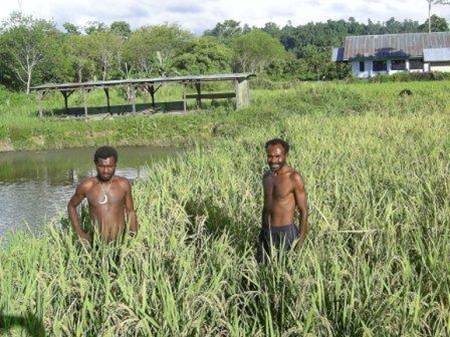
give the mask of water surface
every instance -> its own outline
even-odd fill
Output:
[[[39,152],[32,152],[28,151],[20,152],[0,153],[0,238],[7,231],[11,229],[29,229],[34,232],[39,232],[39,228],[51,220],[59,217],[65,213],[66,205],[78,183],[84,178],[95,174],[95,168],[93,162],[94,148],[71,149]],[[116,174],[124,176],[132,180],[144,178],[149,168],[156,162],[179,153],[174,149],[154,147],[118,147],[119,159]]]

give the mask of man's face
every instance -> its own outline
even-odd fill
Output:
[[[101,181],[109,181],[113,176],[115,172],[116,167],[116,163],[114,157],[109,157],[105,159],[99,158],[98,157],[98,161],[95,163],[98,177]]]
[[[268,147],[266,151],[267,153],[267,162],[272,172],[276,172],[286,164],[286,155],[283,146],[279,145],[280,144],[276,144]]]

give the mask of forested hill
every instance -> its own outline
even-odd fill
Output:
[[[145,26],[132,30],[127,22],[117,21],[109,25],[94,21],[84,28],[65,22],[61,27],[53,22],[13,13],[0,27],[0,84],[12,89],[28,91],[30,86],[47,82],[72,82],[140,77],[229,72],[254,72],[274,78],[295,78],[306,80],[345,78],[348,74],[348,66],[330,62],[331,47],[342,45],[345,36],[354,35],[398,33],[428,31],[430,22],[421,23],[411,20],[398,21],[392,18],[385,22],[375,22],[359,23],[353,18],[294,26],[290,22],[282,28],[270,22],[261,27],[252,27],[233,20],[225,20],[198,37],[178,25],[170,24]],[[448,31],[446,20],[433,14],[431,21],[431,31]]]

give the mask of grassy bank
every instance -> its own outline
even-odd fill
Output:
[[[414,95],[401,98],[397,95],[405,84],[308,85],[289,90],[256,92],[254,106],[237,112],[217,111],[176,118],[165,116],[154,119],[142,119],[142,133],[153,123],[176,123],[186,128],[186,140],[203,131],[209,147],[193,148],[184,158],[177,158],[153,167],[149,179],[135,185],[135,199],[142,228],[137,237],[120,248],[100,246],[90,253],[81,249],[71,235],[51,224],[43,238],[33,238],[26,234],[12,235],[5,250],[0,251],[0,311],[11,318],[3,320],[8,327],[19,320],[13,317],[24,316],[23,324],[42,326],[50,336],[444,336],[450,335],[450,244],[450,187],[449,178],[450,128],[448,82],[408,84]],[[264,169],[263,143],[270,137],[281,135],[293,144],[290,163],[302,172],[309,192],[311,231],[304,248],[267,267],[258,266],[254,259],[254,244],[259,225],[261,198],[260,176]]]
[[[23,150],[39,150],[70,147],[93,146],[106,143],[121,145],[183,145],[196,142],[204,142],[218,136],[234,136],[241,133],[249,127],[261,127],[282,116],[309,114],[336,115],[347,115],[371,112],[386,115],[420,112],[428,113],[449,111],[447,94],[450,89],[450,82],[423,82],[374,84],[360,83],[347,85],[336,83],[310,83],[300,84],[293,88],[282,90],[252,90],[253,105],[247,109],[234,112],[231,104],[216,108],[209,106],[200,112],[183,116],[178,116],[159,114],[150,118],[145,116],[123,117],[110,118],[102,120],[63,120],[49,116],[43,119],[37,118],[37,105],[34,97],[0,90],[0,151]],[[158,93],[162,102],[181,98],[180,88],[167,86]],[[48,113],[63,106],[63,96],[54,94],[46,99],[46,109]],[[95,91],[90,96],[90,105],[97,106],[104,104],[103,92]],[[112,104],[123,104],[123,99],[117,91],[112,96]],[[400,98],[397,94],[405,88],[412,90],[413,96]],[[73,106],[80,106],[82,98],[75,94],[71,98]],[[148,101],[148,97],[141,96],[138,102]]]

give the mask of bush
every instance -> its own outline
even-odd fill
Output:
[[[381,74],[376,76],[369,79],[369,82],[377,83],[394,82],[422,81],[433,81],[446,80],[450,80],[450,73],[436,72],[424,72],[426,73],[416,72],[409,73],[407,72],[403,72],[401,73],[396,73],[392,75],[385,74]]]

